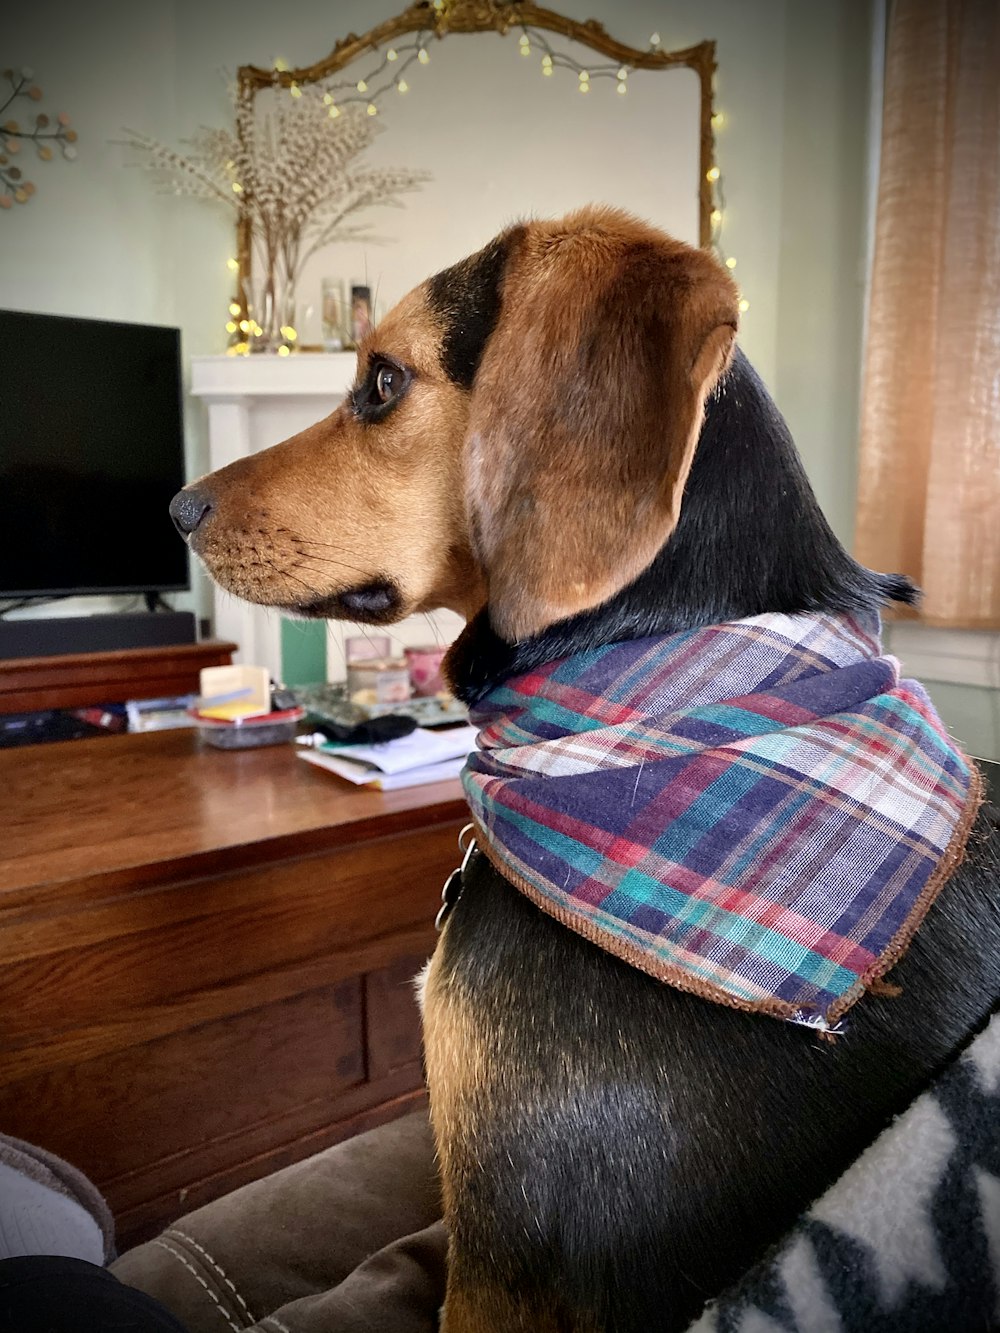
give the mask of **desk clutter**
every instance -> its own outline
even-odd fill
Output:
[[[60,709],[48,709],[0,715],[0,749],[28,746],[59,741],[88,739],[127,730],[124,709],[119,713],[113,712],[110,705],[98,708]]]
[[[0,719],[0,747],[89,738],[126,731],[140,733],[178,728],[195,729],[202,744],[217,749],[237,750],[298,742],[300,758],[354,785],[389,790],[456,778],[476,740],[465,707],[448,693],[441,678],[442,646],[407,648],[405,656],[392,658],[387,634],[347,640],[348,681],[289,688],[273,683],[265,667],[223,664],[200,669],[197,693],[80,708],[11,715]]]
[[[311,716],[334,728],[355,728],[379,718],[410,718],[414,724],[426,728],[438,728],[467,723],[467,709],[449,693],[442,679],[441,666],[446,649],[443,645],[404,647],[402,657],[391,657],[389,635],[350,636],[344,641],[347,681],[297,687],[296,695]]]
[[[476,730],[468,724],[467,711],[446,689],[440,672],[445,646],[405,647],[403,657],[392,657],[389,635],[367,635],[345,639],[346,682],[300,689],[297,694],[316,724],[312,735],[299,736],[300,758],[356,785],[387,791],[457,778],[475,741]]]
[[[408,734],[377,743],[348,744],[329,740],[321,733],[299,737],[300,758],[357,785],[387,791],[448,780],[459,776],[468,754],[475,746],[476,728],[466,725],[442,731],[414,727]]]
[[[267,668],[241,665],[202,668],[199,679],[200,695],[186,710],[198,728],[202,742],[219,749],[242,749],[285,743],[294,740],[298,723],[307,715],[291,692],[272,684]]]
[[[384,704],[371,704],[352,701],[348,687],[343,681],[323,684],[295,687],[296,698],[308,711],[310,715],[330,724],[345,727],[357,726],[375,719],[390,717],[408,717],[417,725],[432,729],[463,723],[467,720],[467,708],[452,696],[444,693],[430,697],[412,696],[404,702]]]
[[[202,668],[199,674],[199,694],[174,698],[130,701],[125,705],[129,731],[141,732],[196,726],[203,741],[214,748],[237,749],[284,743],[294,740],[298,724],[307,714],[291,692],[271,682],[266,668],[239,665]]]
[[[348,636],[344,642],[348,696],[352,704],[363,707],[383,707],[408,702],[412,697],[427,698],[442,696],[447,693],[441,674],[442,661],[447,650],[445,645],[417,646],[403,646],[403,656],[392,656],[392,641],[389,635],[368,634],[361,636]]]
[[[412,686],[407,661],[388,658],[388,636],[376,636],[349,642],[347,683],[290,690],[274,685],[264,667],[238,665],[203,668],[199,675],[200,695],[186,699],[131,702],[128,706],[130,730],[147,730],[180,725],[196,726],[204,744],[221,749],[240,749],[298,741],[300,758],[357,786],[392,790],[456,778],[475,743],[475,729],[468,725],[466,709],[444,691],[440,678],[441,649],[416,649],[411,656],[416,679]],[[306,734],[299,735],[301,721],[308,717]]]

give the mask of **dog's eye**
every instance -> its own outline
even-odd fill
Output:
[[[355,415],[361,422],[376,423],[394,409],[397,402],[405,395],[412,378],[412,372],[396,363],[380,357],[373,357],[367,368],[363,381],[350,392],[350,403]]]
[[[376,396],[381,403],[387,403],[398,393],[402,383],[402,376],[398,369],[384,363],[377,371],[375,379],[375,390]]]

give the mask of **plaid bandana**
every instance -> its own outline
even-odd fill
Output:
[[[482,730],[463,775],[481,848],[502,874],[546,912],[577,932],[656,978],[713,1000],[827,1030],[902,954],[941,886],[959,863],[979,800],[979,775],[950,739],[921,685],[900,679],[897,659],[881,655],[877,616],[767,614],[671,635],[613,644],[544,666],[492,689],[471,715]]]

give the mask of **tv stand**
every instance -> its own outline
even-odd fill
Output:
[[[197,692],[199,672],[204,667],[230,664],[237,645],[230,642],[206,642],[202,643],[139,648],[108,652],[83,653],[0,660],[0,713],[5,714],[49,709],[76,708],[137,698],[174,697]]]

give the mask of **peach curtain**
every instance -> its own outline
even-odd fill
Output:
[[[872,568],[908,573],[923,589],[922,617],[931,623],[960,627],[1000,628],[1000,0],[892,0],[888,25],[881,158],[863,391],[857,533],[857,556]]]

